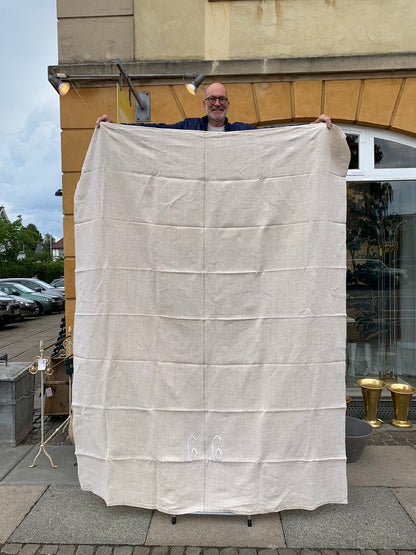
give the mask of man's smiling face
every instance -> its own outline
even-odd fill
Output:
[[[226,89],[221,83],[213,83],[206,89],[206,96],[203,102],[206,113],[210,124],[215,127],[220,127],[224,125],[225,119],[228,111],[229,103]]]

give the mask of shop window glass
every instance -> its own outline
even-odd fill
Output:
[[[416,180],[393,181],[348,182],[347,195],[347,350],[348,376],[360,377],[365,376],[377,376],[387,380],[406,375],[406,381],[416,381]]]
[[[393,141],[375,137],[374,140],[374,167],[379,169],[386,168],[409,168],[416,167],[416,148]]]
[[[352,134],[346,134],[346,139],[351,153],[351,157],[349,165],[349,169],[359,169],[359,136]]]

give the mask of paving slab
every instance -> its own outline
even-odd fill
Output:
[[[398,487],[416,487],[416,449],[410,446],[367,446],[364,450],[359,460],[353,463],[347,464],[347,470],[348,484],[351,486],[375,486]]]
[[[171,521],[171,516],[155,511],[149,528],[146,545],[193,546],[225,547],[229,546],[238,547],[246,547],[269,548],[286,547],[279,515],[275,513],[264,515],[253,515],[252,527],[247,526],[247,517],[234,515],[219,515],[191,514],[178,516],[174,526]]]
[[[41,485],[58,484],[79,485],[74,446],[49,446],[45,446],[47,452],[51,457],[57,468],[52,468],[51,463],[43,451],[40,454],[36,462],[36,467],[30,468],[39,450],[39,446],[31,446],[30,450],[23,459],[18,462],[11,472],[7,474],[2,483],[9,484],[36,484]]]
[[[0,485],[0,544],[6,542],[15,529],[22,521],[42,495],[47,487],[43,486],[24,486]]]
[[[368,487],[364,488],[349,488],[349,503],[345,505],[326,505],[313,511],[282,511],[281,516],[284,533],[288,548],[330,549],[414,549],[416,538],[416,526],[396,498],[394,494],[389,488],[377,487]]]
[[[393,492],[412,520],[416,523],[416,488],[402,488],[398,489],[393,489]],[[416,537],[415,539],[415,548],[416,546]]]
[[[28,514],[10,537],[8,541],[18,543],[63,544],[140,545],[144,544],[153,511],[123,506],[115,507],[107,507],[103,500],[90,492],[85,492],[76,486],[51,485],[39,501]]]
[[[39,355],[40,341],[41,339],[46,347],[53,343],[58,339],[61,322],[64,312],[48,315],[43,315],[40,317],[27,319],[23,322],[19,322],[7,325],[2,330],[0,336],[0,352],[7,353],[10,361],[23,361],[29,364],[33,361],[34,357]]]
[[[23,445],[25,446],[7,447],[1,447],[0,466],[0,481],[2,481],[5,476],[23,459],[32,448],[32,446]]]

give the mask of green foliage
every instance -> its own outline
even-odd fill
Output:
[[[21,240],[26,256],[30,255],[31,253],[35,253],[36,248],[37,244],[42,243],[42,236],[34,224],[29,224],[25,227],[22,227],[21,234]]]
[[[43,237],[34,224],[22,225],[22,218],[19,216],[13,223],[0,218],[0,278],[15,277],[32,277],[36,275],[38,278],[49,283],[54,279],[63,275],[64,271],[64,265],[63,258],[53,261],[51,259],[51,247],[55,240],[49,233]],[[25,255],[24,259],[18,260],[18,254],[23,251]],[[43,249],[40,253],[36,251],[38,245],[42,245]]]
[[[60,258],[54,261],[46,261],[38,266],[37,274],[38,278],[49,283],[53,280],[58,278],[64,275],[64,258]]]
[[[51,252],[51,247],[54,242],[55,244],[55,240],[53,236],[49,234],[45,234],[42,241],[43,249],[46,252]]]
[[[357,182],[349,184],[348,191],[347,248],[354,265],[355,252],[361,252],[361,257],[370,258],[372,253],[382,242],[382,235],[386,232],[388,227],[391,223],[392,218],[388,214],[388,209],[393,199],[393,188],[389,182]]]
[[[16,260],[17,260],[17,255],[21,249],[21,239],[22,221],[20,215],[14,222],[10,222],[1,218],[0,219],[0,261],[2,264]]]
[[[64,258],[60,258],[54,261],[46,260],[35,260],[25,259],[13,262],[10,262],[0,265],[0,278],[15,277],[32,277],[37,276],[37,278],[49,283],[54,279],[58,278],[64,274]]]

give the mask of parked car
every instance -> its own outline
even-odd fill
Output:
[[[64,290],[64,277],[62,277],[52,281],[50,285],[51,285],[55,288],[62,290]]]
[[[39,310],[39,314],[45,313],[58,312],[62,310],[64,306],[64,303],[61,297],[57,295],[54,296],[48,293],[35,291],[25,286],[18,283],[11,283],[0,280],[0,291],[12,296],[20,297],[24,299],[28,299],[35,302]]]
[[[354,259],[355,269],[355,273],[352,268],[352,261],[348,261],[347,266],[347,284],[363,284],[366,286],[376,289],[379,287],[394,288],[399,286],[401,281],[406,281],[408,277],[406,270],[387,266],[384,262],[378,259]]]
[[[36,278],[1,278],[0,282],[17,283],[25,286],[37,292],[41,292],[53,296],[60,296],[64,302],[65,300],[65,296],[63,291],[55,288],[49,284],[43,281]]]
[[[7,324],[21,319],[20,305],[16,302],[14,298],[4,294],[0,296],[0,328]]]
[[[19,296],[12,295],[8,295],[1,290],[0,291],[0,298],[7,296],[13,297],[14,301],[19,304],[20,308],[21,316],[22,321],[26,317],[35,317],[40,315],[40,310],[38,306],[34,300],[27,299]]]

